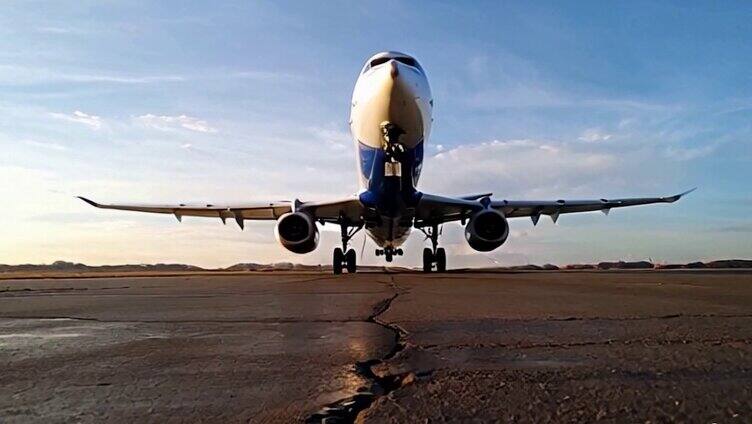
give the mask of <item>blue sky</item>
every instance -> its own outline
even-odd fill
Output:
[[[508,244],[490,254],[475,254],[465,245],[459,225],[448,225],[443,235],[452,266],[636,259],[675,261],[752,256],[752,170],[752,6],[748,3],[636,2],[614,3],[472,2],[240,2],[236,3],[101,1],[52,2],[10,1],[0,6],[0,189],[6,217],[0,224],[0,263],[46,262],[61,259],[91,263],[184,262],[217,267],[243,261],[327,263],[338,234],[326,230],[319,250],[304,256],[291,255],[275,243],[271,223],[252,223],[245,231],[210,220],[186,218],[181,225],[171,218],[95,210],[72,198],[80,193],[102,201],[159,202],[336,198],[357,191],[353,148],[347,126],[351,90],[364,60],[375,52],[394,49],[415,55],[427,71],[435,99],[435,122],[420,189],[436,193],[455,194],[493,191],[498,198],[565,198],[669,195],[698,185],[699,190],[677,204],[562,217],[558,225],[515,220]],[[423,236],[413,235],[401,264],[417,265]],[[368,242],[364,262],[378,263]]]

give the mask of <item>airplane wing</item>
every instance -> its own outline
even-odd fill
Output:
[[[260,202],[237,204],[186,204],[158,205],[136,204],[101,204],[84,197],[78,196],[81,200],[97,208],[142,212],[174,215],[180,222],[183,216],[191,216],[219,218],[224,224],[228,218],[235,220],[240,228],[244,229],[244,220],[277,220],[280,216],[295,210],[306,210],[316,219],[323,222],[336,222],[341,216],[352,220],[353,224],[357,224],[362,216],[362,206],[357,198],[350,198],[329,202],[309,202],[311,203],[284,201]]]
[[[536,225],[541,215],[549,215],[555,223],[560,214],[596,211],[601,211],[607,214],[613,208],[642,205],[657,203],[672,203],[678,200],[683,196],[696,189],[692,189],[674,196],[662,197],[634,198],[577,200],[544,200],[540,201],[512,200],[490,200],[490,196],[483,197],[476,199],[476,195],[457,198],[449,198],[425,194],[420,199],[416,212],[416,226],[432,225],[469,218],[472,213],[485,208],[487,206],[498,210],[504,214],[506,218],[530,217]]]

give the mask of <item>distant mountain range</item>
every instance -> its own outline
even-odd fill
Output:
[[[72,273],[76,274],[92,272],[101,273],[162,273],[207,272],[290,271],[324,272],[332,268],[328,265],[307,265],[285,262],[269,264],[249,263],[240,263],[225,268],[209,269],[183,264],[138,264],[93,266],[65,261],[57,261],[51,264],[0,265],[0,273],[21,273],[25,274],[44,273]],[[643,269],[669,270],[674,269],[729,269],[752,268],[752,260],[731,259],[706,262],[693,262],[685,264],[656,264],[646,261],[627,262],[623,261],[613,262],[601,262],[597,264],[572,264],[559,267],[551,264],[498,267],[478,269],[478,271],[509,270],[518,271],[584,270]],[[361,270],[386,270],[385,266],[361,266]],[[462,269],[457,271],[471,271],[471,269]],[[409,268],[400,268],[405,270]]]

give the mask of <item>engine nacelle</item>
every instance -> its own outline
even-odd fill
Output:
[[[292,252],[301,254],[311,252],[317,247],[319,240],[319,233],[315,222],[310,215],[302,212],[293,212],[282,215],[278,220],[275,229],[275,236],[281,245]]]
[[[501,246],[506,240],[509,234],[509,226],[507,221],[503,214],[496,210],[492,209],[487,209],[477,213],[471,217],[465,229],[465,237],[469,245],[475,250],[485,252],[491,251]]]

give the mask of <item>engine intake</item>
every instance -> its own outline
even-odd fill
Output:
[[[465,229],[465,237],[469,245],[475,250],[486,252],[491,251],[501,246],[506,240],[509,234],[509,226],[507,220],[499,211],[491,209],[487,209],[477,213],[471,217]]]
[[[282,215],[278,220],[275,229],[275,236],[281,245],[292,252],[301,254],[311,252],[317,247],[319,240],[319,233],[315,223],[311,216],[305,213],[299,212],[293,212]]]

